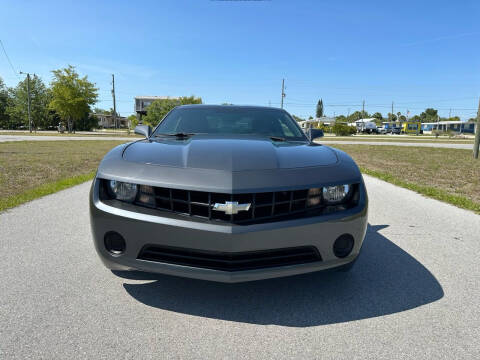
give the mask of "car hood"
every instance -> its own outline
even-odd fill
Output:
[[[328,166],[339,162],[336,153],[331,148],[304,142],[275,142],[269,139],[254,137],[241,137],[231,138],[196,135],[186,139],[160,138],[135,142],[131,144],[124,150],[123,155],[124,160],[137,163],[162,166],[232,171],[287,169],[309,167]]]

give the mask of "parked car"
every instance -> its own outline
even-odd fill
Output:
[[[382,134],[386,134],[388,130],[389,129],[387,129],[383,126],[379,127],[377,127],[377,133]]]
[[[376,124],[372,121],[367,121],[369,122],[359,122],[356,124],[357,130],[357,132],[362,133],[369,133],[367,134],[378,133]]]
[[[314,138],[324,135],[320,129],[309,129],[306,135],[291,116],[285,110],[261,107],[187,105],[177,107],[169,113],[153,132],[148,125],[137,126],[135,133],[145,135],[144,139],[117,146],[106,155],[100,164],[90,192],[90,217],[95,247],[103,263],[112,270],[138,270],[225,282],[236,282],[278,277],[329,269],[349,270],[359,254],[366,233],[368,199],[362,176],[356,164],[345,152],[313,142]]]
[[[402,132],[402,127],[396,126],[394,127],[392,127],[391,132],[393,134],[401,134]]]

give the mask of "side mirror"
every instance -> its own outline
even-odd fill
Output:
[[[150,136],[151,132],[151,127],[147,125],[137,125],[134,130],[134,133],[137,134],[142,135],[148,138]]]
[[[323,137],[324,135],[324,134],[323,130],[319,129],[315,129],[309,128],[306,133],[307,136],[310,141],[312,141],[316,138]]]

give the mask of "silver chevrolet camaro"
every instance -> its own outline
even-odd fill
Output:
[[[324,133],[311,128],[306,135],[286,111],[267,107],[237,106],[185,105],[174,108],[153,131],[148,126],[140,125],[134,130],[146,138],[115,147],[101,161],[90,192],[90,218],[95,247],[103,263],[111,270],[137,270],[224,282],[239,282],[285,276],[330,269],[349,270],[358,256],[366,233],[368,200],[362,176],[356,164],[346,153],[311,141]]]

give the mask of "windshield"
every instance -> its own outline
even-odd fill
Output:
[[[207,107],[203,108],[199,107],[185,108],[181,107],[173,110],[166,116],[156,129],[153,135],[185,133],[202,134],[241,134],[256,135],[281,138],[287,141],[306,141],[306,138],[302,131],[291,117],[284,111],[276,109],[243,108],[235,107]]]

